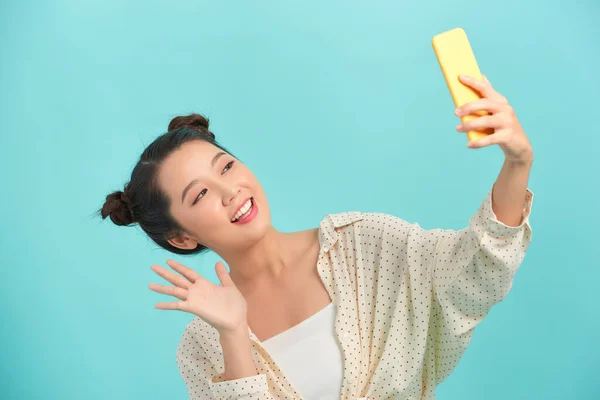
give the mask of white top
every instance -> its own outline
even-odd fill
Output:
[[[278,365],[283,373],[304,398],[319,400],[340,400],[343,372],[343,357],[335,335],[334,325],[336,308],[332,302],[325,307],[300,323],[281,333],[262,342],[261,343]]]

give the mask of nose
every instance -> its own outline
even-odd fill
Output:
[[[230,204],[235,201],[238,196],[240,189],[236,187],[230,187],[226,193],[223,198],[224,200],[224,204],[225,206]]]

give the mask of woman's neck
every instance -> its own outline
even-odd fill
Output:
[[[256,287],[261,282],[269,282],[276,281],[281,274],[302,262],[304,256],[309,253],[313,246],[318,246],[318,228],[295,232],[279,232],[273,227],[264,237],[251,248],[240,254],[231,255],[224,259],[230,269],[230,275],[233,281],[239,289]]]

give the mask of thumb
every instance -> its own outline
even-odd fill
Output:
[[[220,261],[216,263],[215,269],[218,277],[223,287],[230,286],[235,286],[223,262]]]

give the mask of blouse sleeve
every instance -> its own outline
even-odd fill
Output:
[[[532,236],[532,232],[529,220],[533,198],[533,194],[528,188],[522,214],[522,222],[517,226],[509,226],[499,221],[492,209],[493,186],[477,211],[470,219],[469,226],[459,231],[434,229],[437,237],[432,271],[433,291],[433,315],[435,348],[436,384],[441,383],[455,367],[470,342],[474,327],[482,321],[489,312],[492,306],[503,300],[511,288],[515,274],[523,260]]]
[[[181,376],[185,383],[190,400],[271,400],[275,399],[269,392],[266,374],[262,374],[231,380],[224,381],[222,376],[218,372],[205,354],[192,330],[186,329],[183,334],[177,351],[176,360]]]
[[[376,282],[377,290],[387,293],[391,290],[397,291],[402,304],[413,304],[413,314],[404,316],[415,320],[405,322],[426,330],[428,338],[425,350],[427,370],[425,379],[435,385],[441,383],[455,368],[470,342],[474,328],[486,317],[492,306],[500,302],[509,292],[516,272],[523,260],[531,239],[530,215],[533,193],[527,189],[522,215],[522,220],[518,226],[508,226],[498,220],[492,209],[493,186],[476,212],[470,218],[468,226],[461,230],[443,229],[423,229],[419,225],[389,214],[375,213],[362,213],[359,231],[361,235],[355,240],[361,243],[361,256],[365,265],[364,271],[358,271],[366,282]],[[427,323],[421,326],[423,314],[427,316]],[[391,281],[402,287],[389,287]]]

